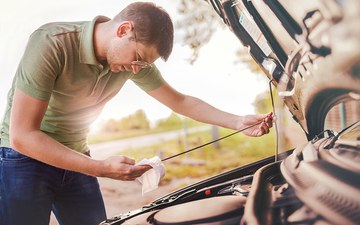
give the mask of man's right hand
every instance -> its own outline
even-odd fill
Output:
[[[125,156],[113,156],[106,159],[101,162],[101,171],[97,171],[98,176],[102,177],[106,177],[119,180],[130,181],[134,180],[139,177],[148,170],[152,168],[151,166],[147,165],[141,165],[135,166],[135,160]]]

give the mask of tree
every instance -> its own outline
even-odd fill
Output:
[[[175,22],[175,25],[181,33],[176,35],[182,36],[182,43],[187,46],[193,51],[189,59],[189,63],[192,64],[197,60],[201,48],[205,45],[210,41],[212,36],[216,30],[226,28],[226,26],[223,22],[219,15],[218,16],[212,6],[208,1],[204,0],[181,0],[178,7],[178,12],[180,16],[178,21]],[[243,47],[239,47],[236,53],[239,57],[239,60],[234,62],[235,63],[241,62],[246,64],[251,71],[256,72],[260,72],[261,70],[254,60],[247,51],[247,48]]]
[[[110,133],[117,132],[119,131],[119,129],[117,125],[117,121],[114,119],[109,119],[102,123],[100,131],[102,132]]]
[[[158,121],[156,125],[157,128],[164,128],[168,129],[175,128],[181,128],[182,126],[182,121],[181,117],[177,114],[173,112],[172,112],[170,116],[164,119]]]
[[[113,132],[111,133],[127,130],[138,130],[143,129],[141,130],[146,130],[150,128],[150,123],[144,111],[142,110],[137,110],[136,112],[128,116],[118,120],[112,119],[105,121],[102,125],[101,131],[106,132]]]
[[[141,110],[137,110],[134,114],[130,115],[130,121],[132,121],[130,128],[135,129],[149,129],[150,127],[150,123],[148,119],[144,110],[140,109]]]
[[[190,64],[193,64],[196,60],[200,51],[201,47],[208,43],[216,29],[220,27],[224,28],[225,26],[212,8],[210,4],[203,0],[181,0],[178,8],[178,12],[180,16],[179,20],[175,22],[175,25],[182,34],[176,34],[182,36],[182,40],[183,44],[189,46],[192,50],[192,54],[189,59]]]

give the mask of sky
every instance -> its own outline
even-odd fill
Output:
[[[242,45],[228,28],[219,28],[209,43],[201,49],[199,58],[193,65],[189,65],[187,60],[190,56],[190,51],[188,47],[182,45],[177,37],[177,31],[175,26],[175,41],[173,51],[168,61],[164,62],[160,59],[155,62],[166,81],[177,90],[185,94],[192,95],[201,99],[220,109],[239,115],[254,113],[253,103],[256,96],[267,90],[267,82],[264,75],[253,74],[247,69],[246,65],[233,63],[237,60],[235,52]],[[28,38],[32,31],[44,23],[58,21],[89,21],[98,15],[102,15],[112,18],[124,7],[134,1],[126,0],[108,0],[104,1],[90,0],[64,0],[60,1],[38,0],[29,1],[25,0],[12,0],[2,4],[0,11],[0,61],[2,69],[0,76],[0,118],[5,110],[6,96],[9,89],[19,61],[23,53]],[[128,81],[118,95],[105,106],[104,110],[93,126],[93,130],[103,121],[110,118],[121,118],[133,113],[139,109],[143,109],[151,122],[170,116],[171,110],[154,100],[130,81]],[[171,16],[174,22],[178,19],[176,7],[180,0],[152,0],[158,5],[163,7]]]

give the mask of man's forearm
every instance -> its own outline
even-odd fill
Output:
[[[25,155],[37,160],[56,167],[68,170],[80,172],[88,175],[95,176],[99,176],[98,171],[101,171],[101,161],[96,160],[92,159],[86,155],[77,152],[65,146],[58,142],[39,130],[24,132],[12,132],[10,143],[12,148],[16,150]]]

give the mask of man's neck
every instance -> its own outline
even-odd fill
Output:
[[[109,38],[108,39],[108,34],[111,34],[111,30],[109,28],[109,22],[106,22],[102,23],[96,23],[94,28],[93,37],[93,42],[96,59],[103,65],[105,66],[107,63],[106,58],[106,54],[108,46],[108,42]]]

